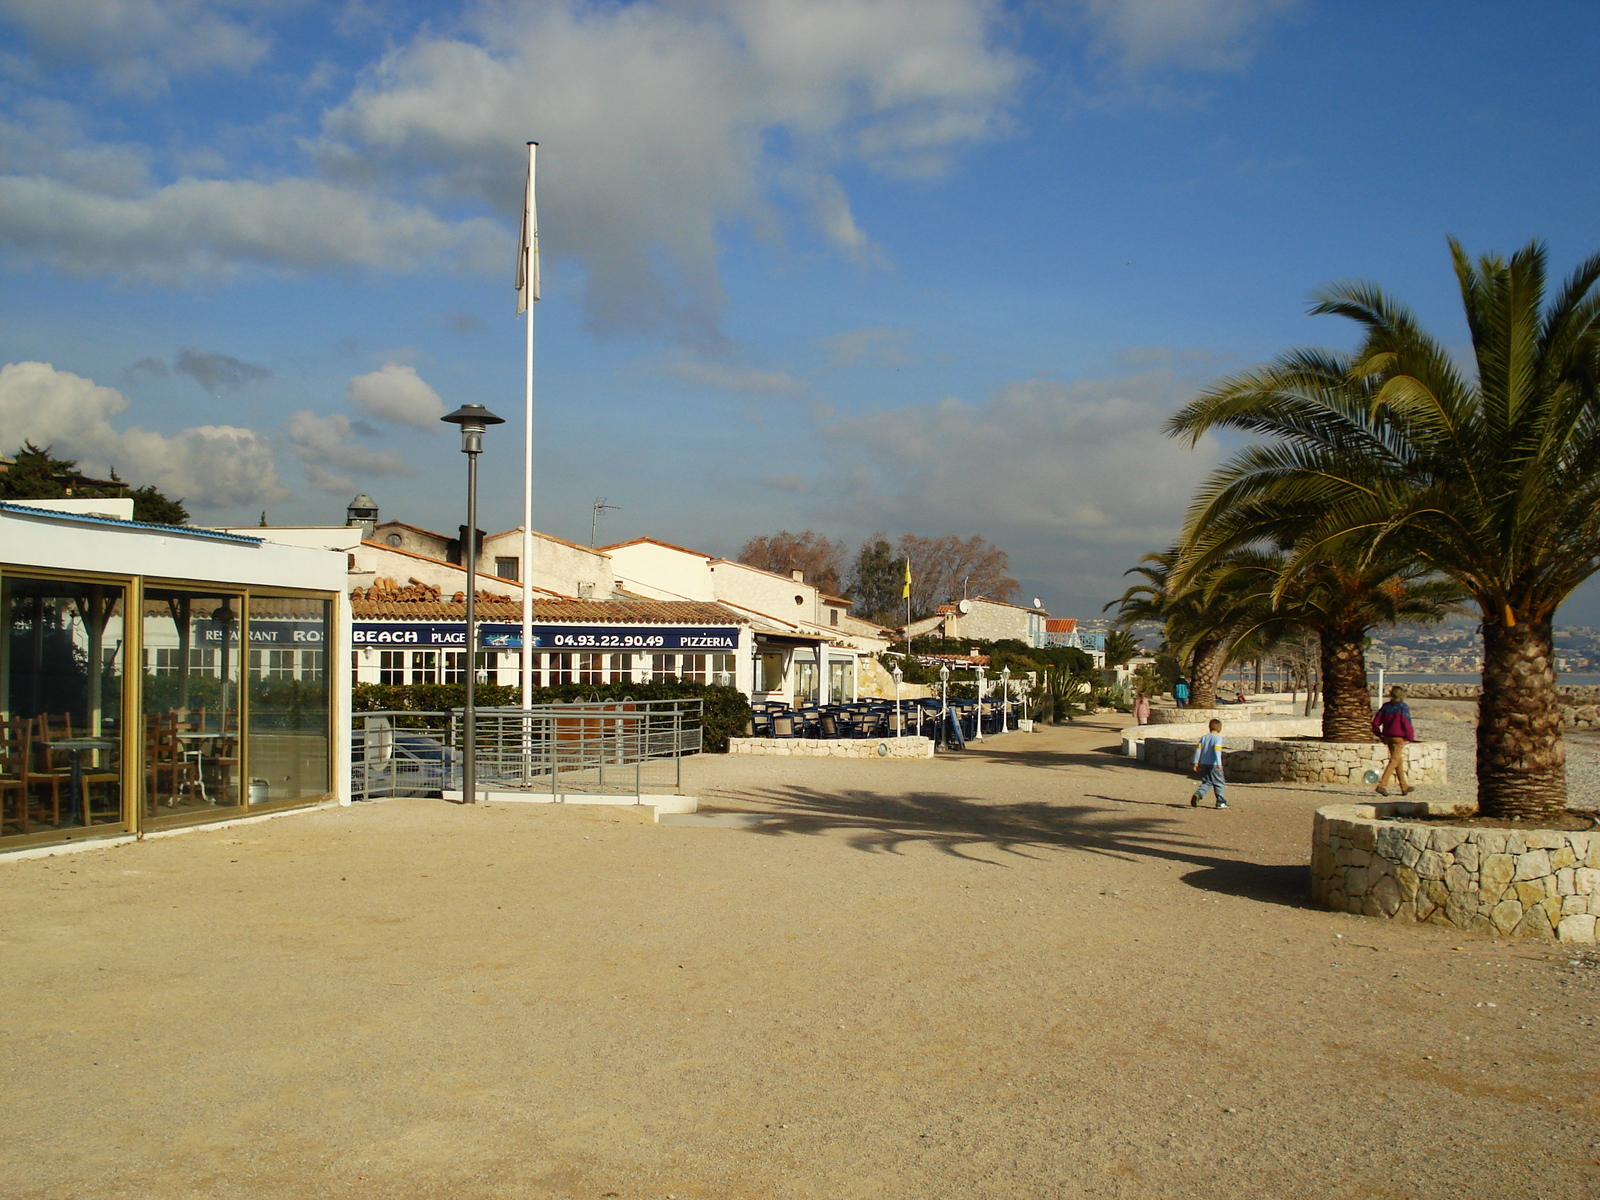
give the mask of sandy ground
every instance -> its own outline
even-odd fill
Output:
[[[0,1194],[10,1198],[188,1197],[709,1198],[821,1197],[1589,1197],[1600,1191],[1600,955],[1328,914],[1304,906],[1310,811],[1333,790],[1234,786],[1232,811],[1190,810],[1187,781],[1104,754],[1114,722],[991,740],[985,748],[924,762],[705,758],[687,772],[708,809],[772,817],[651,826],[630,810],[398,801],[0,867],[5,1052],[0,1061]]]

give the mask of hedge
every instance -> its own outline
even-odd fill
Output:
[[[532,703],[536,705],[594,699],[609,700],[631,699],[638,700],[699,699],[703,701],[704,746],[707,751],[724,752],[730,737],[743,735],[752,716],[746,696],[735,688],[675,679],[627,684],[580,684],[533,688]],[[445,712],[465,706],[465,684],[425,684],[393,685],[356,683],[353,688],[354,711],[400,711]],[[521,703],[521,688],[514,685],[478,684],[475,690],[478,707],[518,707]]]

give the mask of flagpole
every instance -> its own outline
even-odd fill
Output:
[[[521,631],[521,707],[532,706],[534,662],[532,640],[533,477],[534,313],[539,292],[535,174],[537,142],[527,144],[528,169],[525,193],[519,268],[520,301],[526,310],[523,514],[521,546]]]

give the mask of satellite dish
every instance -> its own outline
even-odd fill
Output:
[[[1037,609],[1042,609],[1043,605],[1043,602],[1041,598],[1035,597],[1033,600],[1033,607]]]
[[[964,615],[970,613],[972,609],[972,605],[970,600],[964,599],[957,603],[957,608],[958,612]]]

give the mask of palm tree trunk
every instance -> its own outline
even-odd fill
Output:
[[[1487,817],[1537,819],[1557,815],[1566,807],[1567,795],[1564,746],[1560,735],[1560,711],[1556,696],[1552,633],[1549,619],[1508,626],[1490,619],[1483,624],[1484,651],[1483,684],[1477,732],[1477,771],[1479,811]]]
[[[1225,655],[1225,642],[1206,640],[1198,644],[1192,657],[1190,708],[1216,708],[1217,687]]]
[[[1323,689],[1322,738],[1327,741],[1369,743],[1374,740],[1371,732],[1372,708],[1369,700],[1364,653],[1365,629],[1321,630],[1319,641]]]

